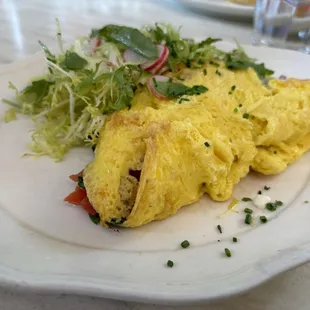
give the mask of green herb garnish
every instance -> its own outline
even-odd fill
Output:
[[[253,210],[249,208],[245,208],[244,211],[244,212],[248,214],[252,214],[253,212]]]
[[[171,268],[175,265],[174,264],[173,261],[169,260],[167,262],[167,266]]]
[[[17,119],[16,115],[16,111],[15,108],[12,108],[10,109],[5,112],[4,121],[6,123],[13,121]]]
[[[252,217],[251,214],[246,214],[245,221],[246,224],[250,225],[252,221]]]
[[[138,29],[124,26],[112,25],[107,25],[102,28],[96,31],[98,35],[105,38],[110,41],[115,42],[121,43],[135,52],[147,58],[154,59],[158,57],[158,52],[156,46],[151,39],[147,37],[141,32]]]
[[[168,98],[179,98],[185,95],[189,96],[198,95],[199,95],[209,90],[208,89],[208,88],[202,85],[194,85],[193,87],[189,87],[183,84],[170,82],[170,81],[165,82],[159,81],[158,80],[156,85],[154,84],[155,89],[161,94]]]
[[[269,189],[270,191],[270,187],[269,187],[265,185],[264,188],[264,190],[268,191]]]
[[[100,218],[99,214],[93,215],[89,214],[89,218],[91,219],[93,223],[97,225],[98,224],[100,223]]]
[[[245,202],[252,201],[252,199],[248,197],[243,197],[241,200]]]
[[[221,76],[223,74],[218,70],[217,69],[215,73],[219,76]]]
[[[83,178],[82,176],[78,176],[78,186],[83,189],[86,190],[84,183]]]
[[[275,203],[276,206],[283,206],[283,202],[281,201],[276,200]]]
[[[235,91],[236,87],[237,86],[233,85],[231,87],[231,91]]]
[[[87,64],[88,63],[85,59],[81,57],[76,53],[67,51],[65,55],[65,58],[61,64],[62,67],[66,69],[75,71],[83,69]]]
[[[209,60],[209,64],[215,66],[215,67],[219,67],[219,64],[211,60],[210,62]]]
[[[268,209],[269,211],[273,211],[272,212],[277,210],[277,204],[275,203],[267,203],[266,205],[266,209]]]
[[[210,144],[207,142],[206,142],[203,144],[207,147],[210,147]]]
[[[182,248],[188,248],[190,245],[189,241],[187,240],[185,240],[180,244]]]
[[[267,223],[268,219],[267,220],[266,216],[260,216],[260,221],[263,223]]]
[[[238,240],[237,237],[233,237],[232,239],[234,243],[235,241],[235,243],[239,241]]]
[[[249,114],[248,113],[244,113],[243,116],[244,119],[249,119]]]
[[[231,257],[232,256],[231,251],[227,248],[224,249],[225,254],[227,257]]]
[[[229,53],[227,53],[225,59],[225,63],[227,68],[232,70],[241,69],[253,68],[261,79],[269,76],[275,73],[271,70],[267,69],[263,63],[257,64],[256,64],[254,59],[247,56],[246,54],[240,45],[238,45],[238,48]]]
[[[306,204],[310,202],[307,200],[303,202],[306,203]]]
[[[182,98],[177,102],[180,104],[183,102],[187,102],[191,100],[187,98]]]
[[[222,229],[221,225],[217,225],[218,232],[219,231],[222,235]]]
[[[203,71],[204,76],[208,75],[207,74],[207,70],[205,68]]]
[[[234,108],[233,112],[236,113],[239,111],[238,108]]]

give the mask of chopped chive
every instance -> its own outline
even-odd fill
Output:
[[[167,262],[167,266],[171,268],[172,268],[174,264],[173,261],[169,260]]]
[[[203,73],[206,77],[207,73],[207,70],[205,69],[204,68]]]
[[[244,113],[243,116],[244,119],[249,119],[249,114],[248,113]]]
[[[265,217],[267,216],[261,216],[259,217],[261,222],[264,223],[265,223],[269,220]]]
[[[225,248],[224,251],[227,257],[231,257],[231,251],[227,248]]]
[[[252,201],[252,199],[248,197],[243,197],[241,200],[245,202]]]
[[[189,59],[187,59],[185,65],[186,63],[186,66],[187,68],[191,68],[191,63]]]
[[[239,241],[238,240],[237,237],[233,237],[232,239],[234,243],[235,241],[235,243]]]
[[[219,76],[223,75],[222,74],[219,70],[216,70],[216,74]]]
[[[219,67],[219,64],[213,61],[210,61],[209,64],[211,65],[215,65],[213,66]]]
[[[83,189],[86,190],[84,183],[83,178],[82,176],[78,176],[78,186]]]
[[[269,189],[270,191],[270,187],[269,187],[265,185],[264,188],[264,190],[268,191]]]
[[[310,202],[307,200],[303,202],[306,203],[306,204]]]
[[[234,113],[236,113],[238,112],[238,108],[234,108],[233,112],[234,110]]]
[[[276,200],[275,203],[276,206],[283,206],[283,202],[281,201]]]
[[[273,211],[272,212],[277,210],[277,205],[274,203],[267,203],[266,205],[266,209],[268,209],[269,211]]]
[[[198,64],[203,65],[205,64],[205,61],[201,59],[199,59],[198,62]]]
[[[189,241],[187,240],[185,240],[180,244],[182,248],[188,248],[190,245]]]
[[[191,100],[187,98],[182,98],[177,102],[180,104],[183,102],[187,102]]]
[[[262,193],[262,191],[260,189],[258,192],[258,195],[261,195]]]
[[[207,142],[206,142],[203,144],[207,147],[210,147],[210,144]]]
[[[246,224],[250,225],[252,221],[252,217],[251,214],[246,214],[245,221]]]
[[[89,217],[93,223],[97,225],[97,223],[98,225],[100,221],[100,217],[99,214],[93,215],[89,214]]]
[[[244,211],[244,212],[248,214],[252,214],[253,212],[253,210],[249,208],[245,208]]]
[[[242,107],[244,105],[240,104],[239,103],[239,107]]]
[[[234,85],[231,86],[231,91],[234,91],[236,88],[236,86]]]
[[[175,77],[179,80],[184,81],[185,79],[179,76]]]
[[[218,232],[219,231],[222,235],[222,229],[221,225],[217,225]]]

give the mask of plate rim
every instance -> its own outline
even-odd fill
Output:
[[[9,276],[6,269],[0,263],[0,284],[5,286],[16,285],[25,289],[30,289],[38,291],[62,292],[87,295],[132,301],[150,302],[160,304],[182,305],[191,304],[197,304],[228,297],[248,290],[268,280],[274,276],[280,273],[298,266],[310,260],[310,241],[300,247],[288,249],[289,254],[277,260],[280,266],[276,269],[272,269],[265,273],[258,269],[255,271],[257,276],[252,278],[252,283],[247,282],[246,287],[240,282],[241,285],[232,287],[230,291],[219,292],[216,296],[201,295],[201,291],[191,295],[174,294],[168,293],[164,295],[160,292],[154,292],[150,294],[146,292],[135,292],[131,290],[120,292],[115,291],[115,288],[103,287],[105,285],[85,283],[85,279],[81,277],[67,276],[63,279],[59,280],[59,275],[54,275],[40,274],[31,279],[31,274],[30,279],[20,271],[13,270]],[[12,70],[16,70],[20,65],[32,63],[42,56],[41,52],[12,63],[0,66],[0,75]],[[294,51],[283,50],[288,53],[299,53]],[[252,46],[242,45],[246,47],[257,48]],[[247,270],[248,273],[253,273],[253,270]],[[222,42],[232,45],[232,42]],[[271,49],[264,47],[258,47],[265,49]],[[69,281],[70,287],[67,286]],[[44,239],[44,236],[39,237]]]

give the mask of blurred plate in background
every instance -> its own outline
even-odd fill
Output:
[[[230,2],[227,0],[176,0],[180,3],[187,8],[204,14],[208,14],[239,18],[242,17],[248,19],[254,17],[254,6],[237,4]],[[302,17],[304,18],[298,17],[300,18],[294,18],[293,23],[292,29],[294,32],[304,30],[310,28],[310,17]]]

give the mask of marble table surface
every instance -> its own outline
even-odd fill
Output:
[[[108,23],[124,23],[137,26],[155,21],[167,22],[177,25],[183,25],[182,31],[184,35],[202,37],[206,36],[221,37],[231,40],[236,37],[242,43],[251,43],[251,36],[252,26],[250,22],[229,20],[207,16],[198,15],[187,11],[174,1],[162,0],[145,1],[141,0],[55,0],[51,1],[35,0],[0,0],[1,43],[0,56],[0,64],[7,64],[19,60],[40,50],[37,40],[39,39],[49,46],[55,45],[55,17],[58,17],[61,23],[63,35],[66,42],[72,41],[76,36],[88,33],[89,29]],[[185,307],[181,309],[230,310],[240,309],[255,310],[274,310],[278,309],[285,310],[297,309],[302,310],[309,309],[310,299],[309,291],[310,283],[310,263],[283,274],[244,294],[211,304],[200,306]],[[116,301],[80,296],[71,296],[60,294],[43,294],[4,287],[0,287],[0,310],[16,310],[53,309],[80,310],[84,309],[93,310],[98,309],[121,310],[130,309],[134,310],[179,309],[175,307],[163,307]]]

